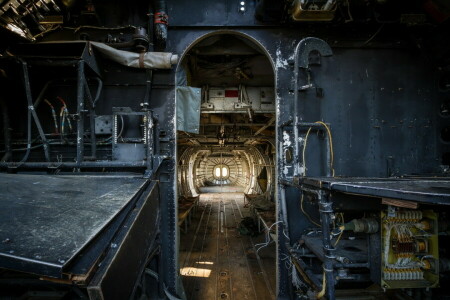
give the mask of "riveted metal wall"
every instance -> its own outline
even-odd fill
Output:
[[[371,44],[365,43],[379,27],[365,27],[360,31],[354,30],[351,35],[346,31],[324,26],[299,26],[294,28],[274,26],[261,26],[250,16],[254,11],[250,3],[248,14],[241,15],[232,9],[237,4],[233,2],[226,4],[206,2],[189,5],[178,1],[171,6],[174,20],[169,45],[175,52],[182,53],[199,38],[216,33],[233,33],[247,36],[261,44],[266,50],[275,67],[277,107],[277,179],[293,177],[291,171],[294,163],[302,162],[302,158],[296,156],[291,163],[286,161],[283,147],[284,137],[292,146],[295,142],[290,124],[294,117],[294,80],[304,86],[307,82],[307,74],[300,72],[299,78],[295,79],[293,62],[295,48],[300,40],[311,35],[327,41],[334,53],[332,57],[322,57],[319,65],[311,66],[311,75],[320,92],[313,89],[299,92],[298,113],[302,122],[322,121],[329,124],[333,140],[336,175],[345,176],[385,177],[407,174],[440,174],[443,154],[449,151],[449,145],[440,138],[441,129],[448,125],[448,119],[439,115],[439,109],[444,100],[450,97],[448,91],[438,91],[438,74],[424,55],[413,47],[402,32],[393,31]],[[328,167],[326,157],[326,138],[322,134],[311,133],[305,152],[306,167],[309,176],[325,175]],[[279,298],[290,298],[288,271],[279,261],[277,276]],[[295,228],[303,219],[298,217],[299,193],[290,189],[286,194],[293,222],[290,227]],[[188,8],[194,12],[192,18],[184,18],[181,12]],[[278,245],[285,243],[282,234]],[[300,134],[300,139],[305,137],[306,131]],[[221,5],[226,5],[221,9],[215,9]],[[294,232],[294,239],[300,237]],[[228,26],[225,30],[219,26]],[[285,250],[279,249],[280,255]]]

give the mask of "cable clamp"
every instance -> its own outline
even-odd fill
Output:
[[[164,12],[156,12],[154,16],[154,23],[157,24],[161,24],[168,25],[168,15]]]
[[[143,52],[142,51],[139,55],[139,68],[145,68],[144,57],[145,59],[145,53]]]

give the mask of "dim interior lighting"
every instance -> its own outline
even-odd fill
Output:
[[[193,277],[197,277],[208,278],[210,275],[211,274],[211,270],[210,269],[206,269],[191,267],[183,267],[180,272],[182,276]]]
[[[245,11],[245,7],[240,7],[240,11],[244,12]]]
[[[241,6],[244,6],[245,4],[244,0],[243,2],[242,0],[240,3]]]

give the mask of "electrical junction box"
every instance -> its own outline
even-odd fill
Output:
[[[439,283],[439,260],[438,237],[438,214],[431,210],[394,210],[392,206],[390,209],[381,213],[381,272],[382,276],[381,281],[381,287],[388,289],[411,288],[428,288],[437,287]]]

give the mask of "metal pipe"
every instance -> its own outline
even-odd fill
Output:
[[[100,97],[101,92],[103,87],[103,81],[98,77],[93,78],[98,81],[98,85],[96,95],[94,101],[93,99],[94,107],[95,109],[96,104]]]
[[[298,125],[300,125],[300,121],[301,117],[299,113],[298,100],[299,102],[299,89],[300,89],[298,81],[299,79],[299,71],[300,67],[305,70],[308,70],[309,64],[308,57],[312,50],[317,50],[323,56],[332,56],[332,51],[328,44],[322,40],[316,38],[308,37],[301,40],[297,45],[295,50],[294,61],[294,121],[293,127],[295,144],[294,147],[294,155],[295,159],[294,164],[294,176],[304,175],[299,173],[300,154],[299,143],[299,130]]]
[[[145,126],[146,126],[146,130],[145,130],[147,145],[146,152],[147,168],[146,172],[149,176],[153,170],[153,166],[154,144],[154,124],[153,115],[151,111],[148,111],[147,114],[146,118],[147,118]]]
[[[281,184],[280,185],[281,207],[282,211],[281,214],[283,218],[284,226],[286,228],[287,234],[290,238],[289,230],[289,227],[287,211],[287,206],[285,192],[285,186]]]
[[[86,78],[83,78],[83,83],[85,95],[86,95],[89,101],[88,104],[89,102],[90,107],[94,107],[94,99],[93,99],[89,89],[89,87],[87,83]]]
[[[84,80],[85,82],[84,73],[84,61],[79,61],[77,67],[77,114],[78,118],[77,123],[77,154],[76,159],[77,165],[81,165],[84,157],[84,112],[85,114],[84,105]]]
[[[39,105],[43,99],[46,92],[50,84],[51,84],[57,80],[49,80],[44,86],[41,90],[41,91],[38,96],[35,102],[34,103],[34,108],[36,109]]]
[[[326,157],[328,164],[327,162],[328,168],[327,166],[326,176],[328,177],[332,177],[333,175],[333,171],[331,157],[331,148],[330,146],[331,142],[330,137],[327,133],[326,136]],[[320,123],[307,123],[303,122],[299,124],[299,127],[310,128],[315,128],[313,129],[319,131],[323,130],[323,125]]]
[[[295,141],[294,146],[294,159],[295,157],[294,166],[294,176],[299,176],[299,169],[300,169],[299,165],[300,161],[299,162],[300,157],[299,142],[298,144],[299,138],[299,132],[298,128],[299,120],[298,106],[299,96],[298,86],[299,74],[299,50],[301,47],[301,42],[299,42],[295,50],[294,65],[294,81],[295,79],[294,86],[294,123],[293,121],[294,141]]]
[[[85,78],[84,78],[83,82],[84,86],[84,91],[89,101],[89,111],[90,129],[91,149],[91,159],[95,160],[96,158],[96,144],[95,123],[95,100],[93,99],[89,89],[89,87]]]
[[[166,46],[166,42],[168,33],[168,20],[167,9],[165,0],[153,0],[154,12],[155,12],[154,17],[154,23],[155,43],[154,43],[156,51],[161,51],[165,50]]]
[[[26,152],[20,161],[22,163],[26,162],[28,158],[31,151],[32,138],[31,137],[31,120],[32,116],[31,115],[31,111],[28,107],[27,114],[27,148]]]
[[[84,85],[85,91],[92,108],[95,108],[96,106],[97,101],[98,101],[103,87],[103,83],[101,79],[98,77],[94,77],[94,78],[98,83],[97,89],[95,97],[96,98],[92,98],[92,94],[90,92],[89,86],[87,81],[85,77],[84,78]]]
[[[326,176],[328,177],[332,177],[333,175],[332,167],[333,169],[331,158],[331,145],[330,147],[331,142],[329,137],[327,134],[326,141],[326,158],[328,163],[328,167],[326,169]]]
[[[20,60],[22,66],[23,76],[28,107],[29,117],[33,117],[40,136],[42,140],[43,144],[46,161],[50,161],[49,146],[43,130],[36,112],[34,108],[34,104],[33,103],[31,90],[27,62]],[[31,146],[31,124],[29,124],[28,129],[29,129],[28,134],[28,147],[26,156],[23,161],[25,161],[28,157]]]
[[[153,75],[153,71],[150,69],[146,69],[146,91],[144,96],[143,105],[147,105],[148,106],[150,98],[150,96],[152,88]]]
[[[2,111],[3,127],[4,134],[5,152],[0,162],[4,162],[10,160],[12,157],[11,139],[10,124],[8,109],[7,105],[3,97],[0,97],[0,107]]]
[[[90,129],[91,149],[91,159],[95,160],[96,158],[96,152],[97,150],[96,145],[97,141],[96,143],[95,123],[95,118],[96,116],[94,108],[90,107],[89,109],[90,125]]]
[[[298,123],[298,126],[301,127],[308,129],[309,128],[322,129],[323,127],[324,126],[319,123],[311,122],[302,122]]]
[[[320,211],[322,228],[323,240],[323,246],[324,256],[323,269],[325,274],[326,284],[326,294],[328,300],[335,300],[335,281],[333,264],[335,258],[334,253],[335,249],[331,243],[331,233],[330,228],[331,222],[331,214],[333,213],[332,204],[329,198],[329,195],[324,191],[320,189],[318,196]]]

